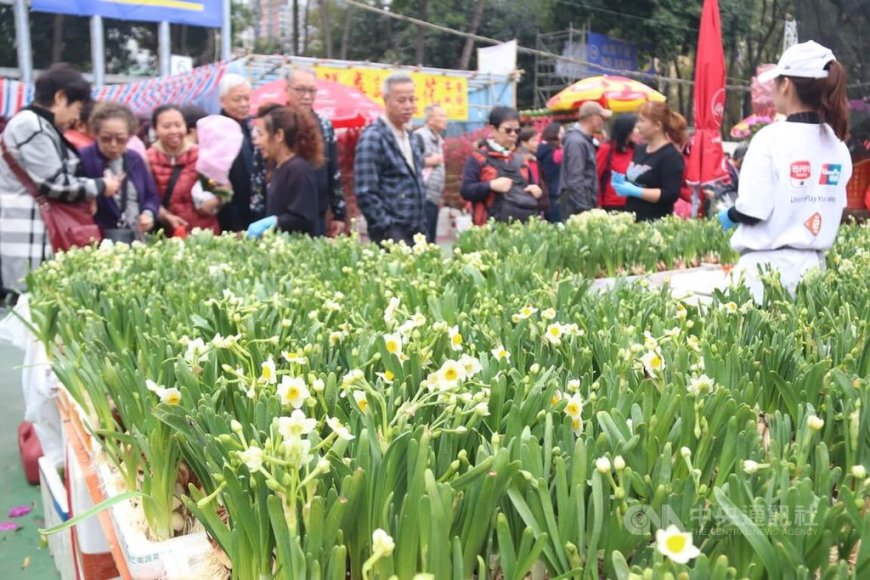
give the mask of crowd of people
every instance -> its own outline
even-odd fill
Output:
[[[129,242],[161,228],[167,236],[183,236],[194,228],[259,237],[271,229],[317,236],[338,236],[348,229],[334,126],[314,109],[317,86],[314,71],[296,68],[286,79],[287,105],[268,104],[251,111],[251,82],[237,74],[224,74],[219,87],[221,114],[209,115],[199,107],[164,105],[154,110],[146,133],[130,108],[114,102],[91,104],[91,86],[76,69],[59,63],[38,77],[33,103],[12,117],[2,135],[3,159],[0,163],[0,287],[23,291],[23,276],[53,253],[34,196],[65,203],[91,202],[94,220],[105,238]],[[576,124],[551,123],[541,131],[521,125],[518,111],[498,105],[489,113],[487,135],[472,150],[462,170],[460,194],[471,207],[473,223],[543,219],[556,223],[593,208],[632,212],[638,220],[654,220],[673,213],[676,202],[685,194],[686,120],[663,103],[647,103],[634,115],[618,115],[604,131],[614,113],[595,101],[580,105]],[[787,231],[788,192],[778,191],[789,178],[795,184],[795,165],[783,168],[782,152],[794,148],[798,158],[810,147],[814,162],[824,160],[838,171],[836,180],[825,182],[842,195],[851,167],[845,145],[845,74],[830,51],[810,41],[787,51],[776,84],[777,107],[790,117],[774,131],[784,134],[774,143],[761,132],[752,148],[740,150],[731,163],[732,184],[707,190],[708,215],[716,214],[724,228],[742,224],[737,237],[748,252],[788,249],[821,251],[829,247],[839,222],[827,217],[842,209],[840,202],[816,210],[828,212],[818,226],[782,236],[772,232],[756,244],[759,221]],[[356,147],[353,168],[354,191],[371,241],[412,241],[418,233],[435,242],[446,178],[444,144],[447,115],[437,103],[424,104],[425,125],[412,133],[409,126],[418,109],[414,79],[404,71],[387,76],[382,87],[385,113],[363,131]],[[751,169],[753,183],[738,182],[740,165]],[[813,170],[806,160],[806,178],[795,187],[808,187]]]

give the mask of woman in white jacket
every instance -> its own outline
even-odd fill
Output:
[[[734,207],[722,210],[717,216],[725,229],[738,227],[731,240],[732,247],[741,254],[736,271],[742,274],[756,301],[762,301],[763,289],[759,274],[768,268],[777,271],[783,284],[791,293],[806,273],[813,268],[824,269],[826,252],[835,242],[846,199],[846,187],[852,172],[850,155],[844,142],[848,131],[848,115],[845,70],[829,49],[811,41],[792,46],[784,53],[776,66],[758,77],[761,82],[775,80],[774,100],[778,112],[788,116],[784,122],[775,123],[761,130],[753,139],[743,163],[737,199]]]
[[[42,195],[60,202],[76,203],[85,200],[94,200],[100,195],[113,196],[120,188],[120,179],[110,176],[95,179],[82,177],[80,171],[80,158],[74,146],[64,138],[63,131],[72,123],[79,119],[82,105],[91,99],[90,85],[82,76],[80,72],[65,64],[55,64],[38,78],[35,85],[34,102],[11,118],[1,135],[2,147],[17,165],[21,167]],[[32,196],[5,159],[0,158],[0,287],[18,293],[24,290],[24,276],[52,254],[51,244],[47,238],[39,210]]]

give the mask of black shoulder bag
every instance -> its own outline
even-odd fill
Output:
[[[169,209],[169,205],[173,192],[183,168],[183,166],[179,164],[175,164],[173,167],[171,176],[166,188],[161,204],[164,208]],[[166,226],[163,227],[166,237],[171,237],[174,233],[170,227]]]

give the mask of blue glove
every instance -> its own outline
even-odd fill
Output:
[[[251,223],[247,230],[247,237],[252,238],[259,238],[268,230],[276,226],[277,224],[277,216],[270,216]]]
[[[625,174],[614,172],[611,175],[611,184],[616,194],[621,197],[631,197],[642,198],[642,188],[625,180]]]
[[[722,209],[717,215],[718,220],[723,230],[727,231],[737,226],[737,225],[728,215],[729,208]]]

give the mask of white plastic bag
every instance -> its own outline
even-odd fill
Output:
[[[44,346],[30,331],[27,325],[31,323],[31,318],[28,295],[24,294],[19,299],[13,311],[0,321],[0,341],[6,342],[24,351],[24,359],[22,367],[22,388],[25,404],[24,420],[32,423],[41,444],[45,457],[55,464],[62,464],[64,459],[61,422],[56,403],[58,381],[51,368]]]

